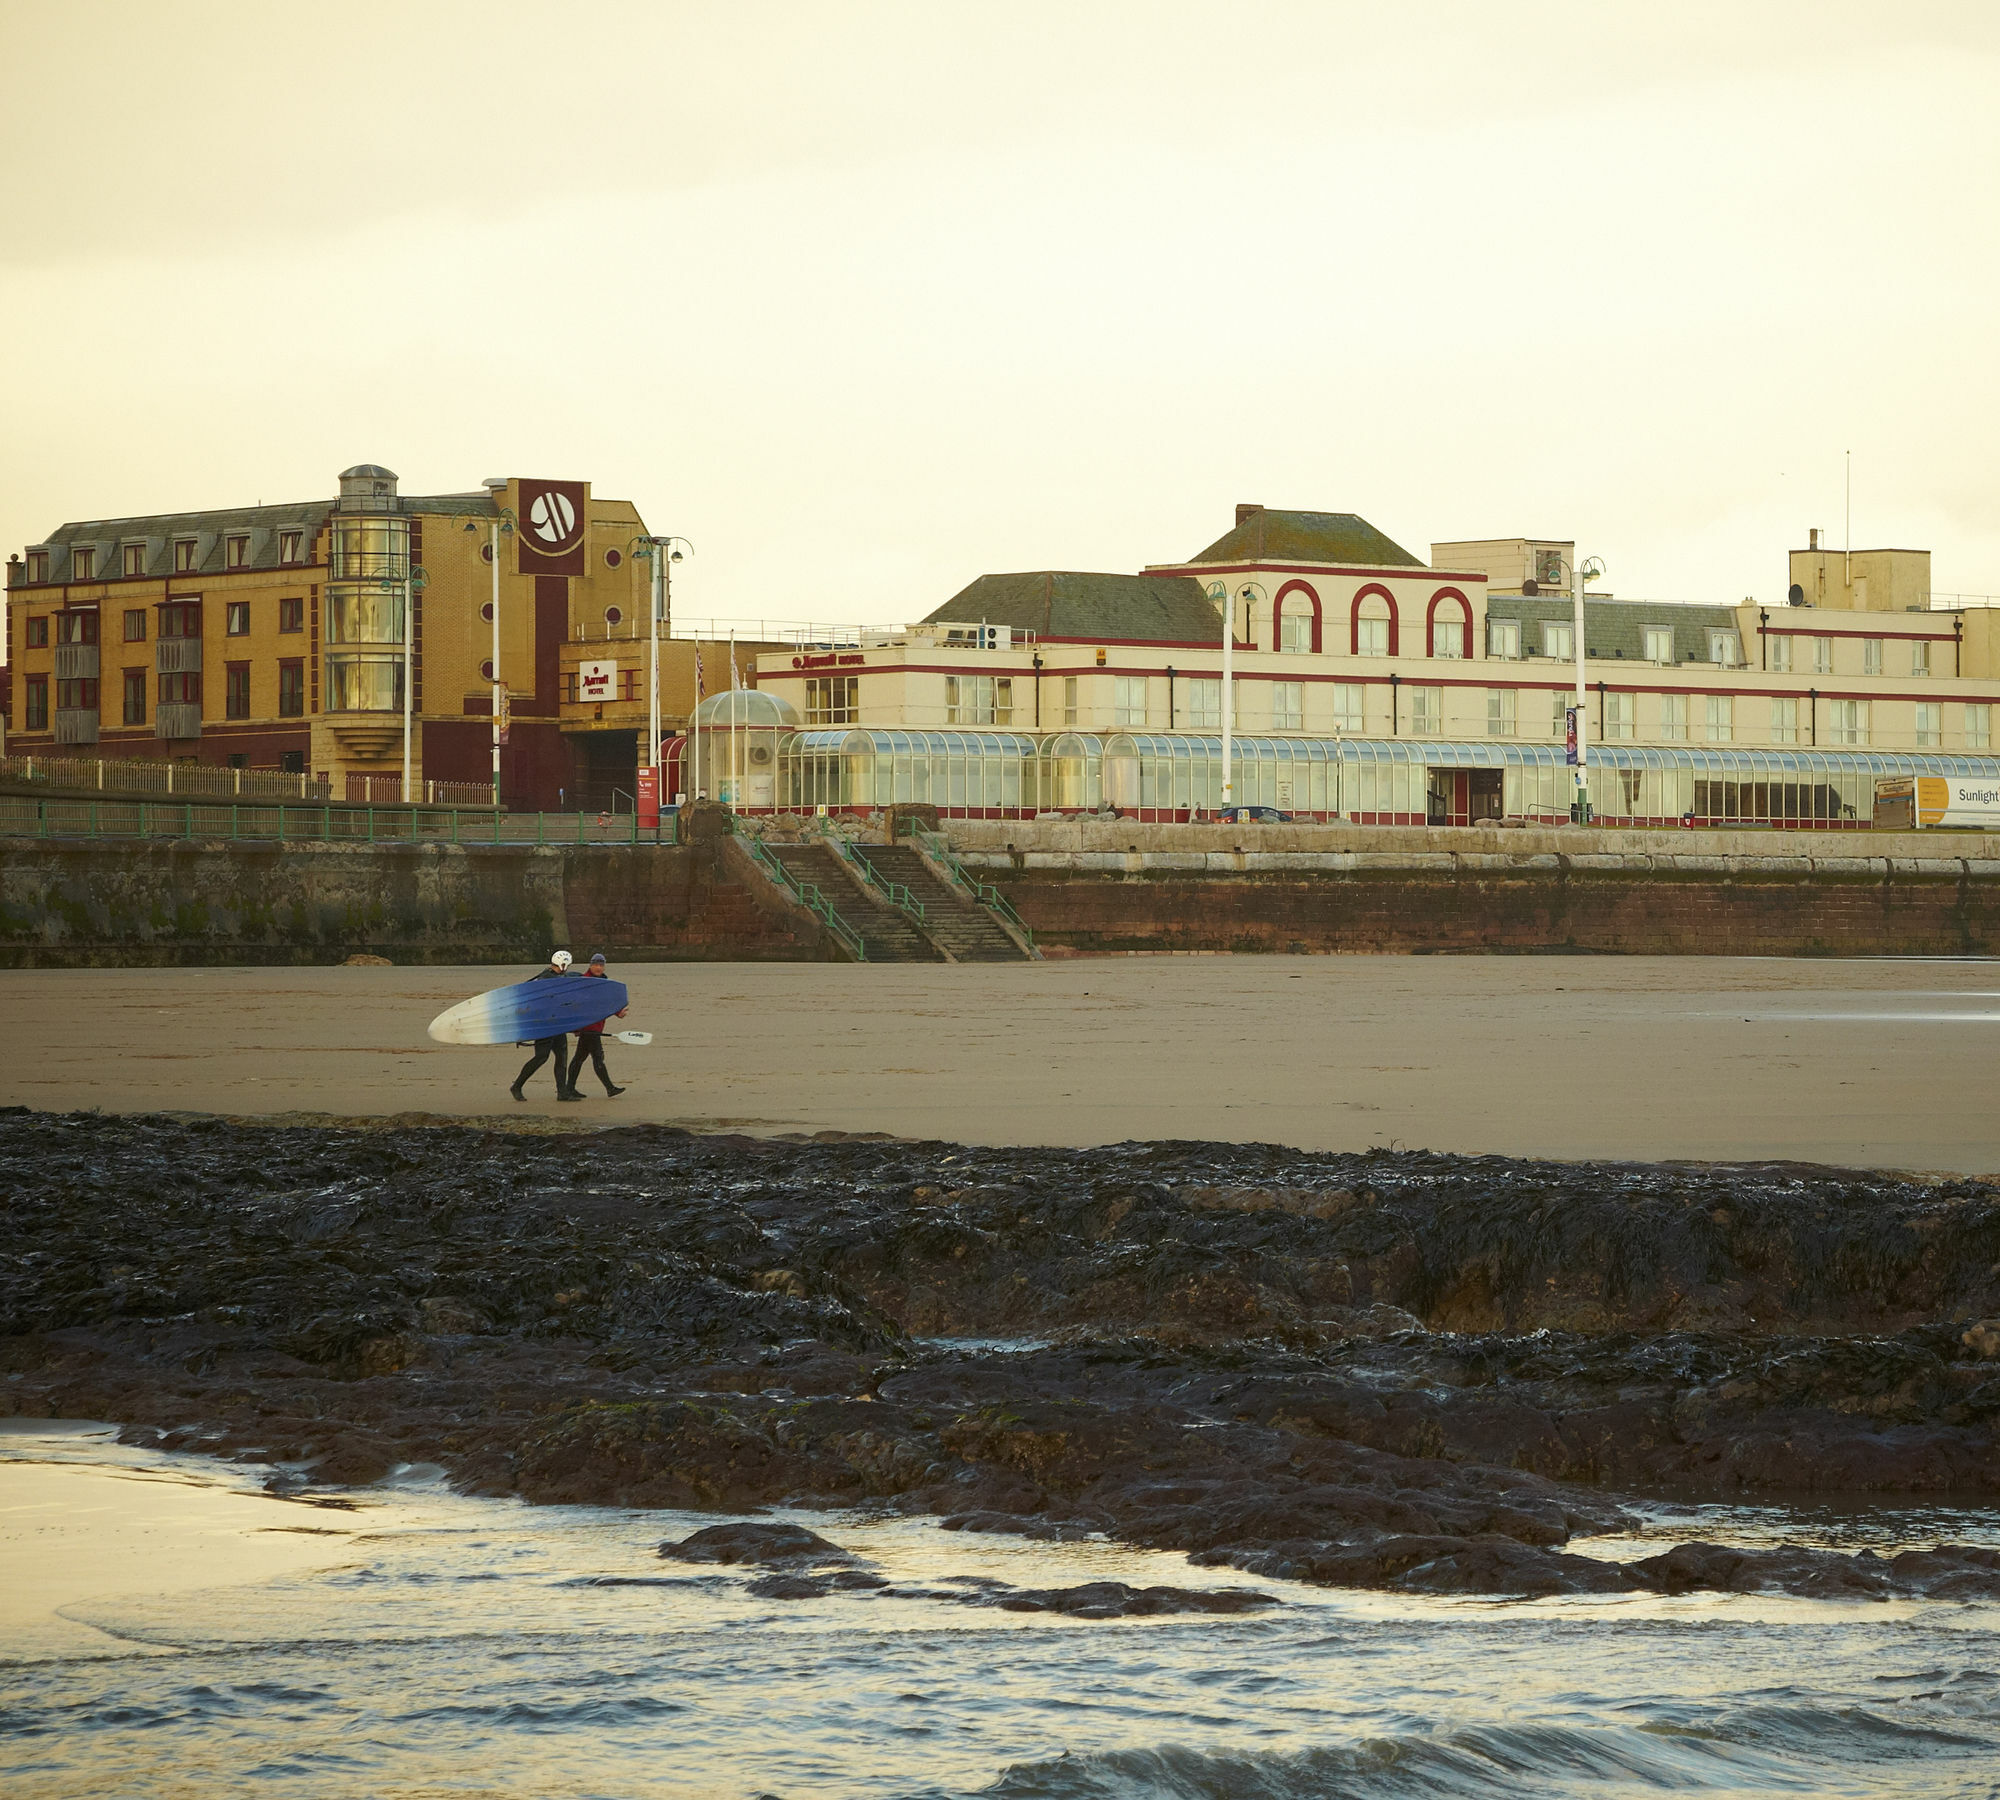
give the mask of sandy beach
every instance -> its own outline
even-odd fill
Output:
[[[754,1132],[872,1131],[988,1143],[1079,1145],[1170,1137],[1276,1142],[1313,1150],[1395,1145],[1476,1153],[1650,1159],[1780,1158],[1978,1174],[1998,1168],[1987,1070],[2000,986],[1991,963],[1677,958],[1097,958],[1028,966],[626,965],[631,1025],[657,1034],[650,1049],[610,1048],[624,1096],[559,1107],[545,1069],[525,1106],[507,1098],[521,1052],[434,1045],[424,1027],[447,1004],[532,970],[347,968],[36,971],[0,973],[0,1009],[15,1025],[0,1045],[0,1102],[39,1109],[186,1110],[237,1116],[496,1115],[575,1127],[645,1121]]]

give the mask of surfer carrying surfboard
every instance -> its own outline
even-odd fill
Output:
[[[608,1073],[603,1051],[604,1029],[609,1019],[600,1019],[594,1023],[579,1027],[576,1033],[576,1046],[568,1068],[568,1084],[573,1095],[581,1098],[577,1080],[587,1057],[591,1062],[608,1098],[615,1097],[625,1091],[623,1087],[613,1083]],[[593,954],[583,976],[608,979],[608,968],[604,954],[599,952]],[[627,1009],[621,1009],[613,1016],[624,1017]]]
[[[522,1069],[510,1091],[515,1101],[526,1101],[525,1084],[547,1060],[553,1057],[558,1101],[579,1101],[584,1098],[574,1087],[569,1079],[567,1059],[568,1045],[566,1033],[534,1039],[534,1055]],[[557,950],[552,954],[549,966],[529,980],[567,978],[573,958],[567,950]]]

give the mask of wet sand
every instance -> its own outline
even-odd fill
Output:
[[[256,1582],[344,1558],[351,1534],[335,1516],[224,1485],[224,1477],[203,1481],[175,1474],[32,1460],[45,1440],[68,1458],[88,1453],[90,1443],[116,1430],[46,1420],[10,1419],[0,1423],[0,1660],[33,1660],[48,1656],[146,1651],[150,1647],[62,1617],[61,1609],[93,1599],[196,1591]]]
[[[651,1048],[609,1047],[622,1096],[558,1106],[545,1068],[527,1106],[507,1099],[521,1052],[433,1045],[424,1027],[447,1004],[532,970],[416,968],[19,971],[0,973],[0,1104],[123,1112],[182,1110],[241,1116],[491,1115],[571,1127],[646,1121],[756,1132],[872,1131],[996,1144],[1086,1145],[1135,1139],[1208,1138],[1334,1150],[1383,1145],[1568,1158],[1793,1159],[1975,1174],[1999,1170],[1989,1061],[2000,1025],[2000,966],[1992,963],[1664,958],[1137,958],[1014,966],[628,965],[616,971],[633,989],[629,1026],[656,1032]]]

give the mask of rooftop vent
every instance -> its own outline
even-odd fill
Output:
[[[340,489],[339,509],[343,512],[395,512],[397,508],[397,475],[380,465],[360,464],[344,470],[339,477]]]

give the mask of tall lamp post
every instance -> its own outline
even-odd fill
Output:
[[[1233,805],[1233,655],[1235,598],[1251,598],[1253,587],[1247,586],[1233,599],[1225,583],[1215,582],[1207,590],[1208,598],[1218,604],[1222,617],[1221,735],[1222,753],[1221,810],[1227,813]]]
[[[1600,559],[1591,556],[1580,563],[1567,564],[1573,600],[1573,650],[1575,675],[1574,708],[1576,755],[1572,809],[1573,822],[1586,825],[1590,819],[1586,671],[1585,589],[1587,583],[1602,577],[1605,567]]]
[[[491,594],[489,608],[491,619],[490,701],[491,723],[491,780],[493,804],[497,810],[500,803],[501,755],[505,725],[506,700],[501,671],[500,631],[500,537],[514,534],[517,522],[511,509],[500,507],[489,524],[487,554],[491,567]],[[477,534],[477,522],[469,519],[464,528],[468,534]]]
[[[379,584],[386,592],[401,590],[402,614],[402,755],[401,797],[404,804],[410,805],[413,768],[413,681],[414,595],[427,584],[427,571],[419,565],[408,565],[400,578],[391,572],[379,576]]]
[[[662,623],[670,624],[671,566],[693,552],[692,544],[683,537],[668,535],[634,539],[630,546],[632,553],[648,560],[652,566],[652,591],[649,626],[649,716],[647,750],[642,765],[654,769],[654,797],[656,808],[662,798],[659,777],[659,750],[662,731],[659,680],[659,640]]]

